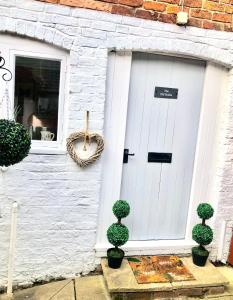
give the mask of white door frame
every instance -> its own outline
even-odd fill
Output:
[[[220,132],[220,126],[223,115],[223,111],[227,101],[224,92],[227,83],[227,69],[218,65],[207,62],[206,69],[199,127],[193,175],[188,218],[185,239],[179,240],[134,241],[129,241],[123,248],[129,255],[138,254],[169,254],[173,253],[180,254],[190,253],[191,247],[195,244],[191,238],[191,234],[192,226],[199,221],[196,215],[196,208],[199,202],[209,202],[216,208],[218,198],[216,176],[215,176],[218,163],[219,146],[221,137]],[[110,52],[109,58],[105,118],[105,134],[106,146],[103,161],[103,171],[101,197],[97,242],[95,248],[98,256],[102,256],[106,255],[106,250],[111,245],[107,242],[106,235],[106,230],[111,223],[116,222],[112,212],[112,205],[120,197],[123,153],[127,120],[127,113],[131,66],[132,62],[132,52],[120,52],[114,53]],[[219,82],[223,82],[220,90],[219,86]],[[211,222],[214,223],[214,217]]]

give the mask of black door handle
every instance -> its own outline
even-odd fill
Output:
[[[123,159],[123,163],[128,163],[128,156],[135,156],[135,153],[129,153],[129,149],[124,149]]]

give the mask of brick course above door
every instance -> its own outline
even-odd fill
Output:
[[[36,0],[38,1],[75,7],[84,8],[101,11],[109,12],[109,13],[135,17],[168,23],[176,24],[176,14],[182,10],[180,3],[180,0],[101,0]],[[201,28],[224,31],[233,31],[232,20],[233,4],[232,0],[215,0],[211,1],[205,0],[184,0],[184,11],[188,13],[189,17],[189,21],[188,25]]]

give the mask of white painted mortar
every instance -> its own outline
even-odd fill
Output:
[[[10,208],[13,201],[19,202],[15,271],[14,277],[15,283],[26,284],[36,280],[53,278],[61,276],[68,277],[93,270],[98,262],[94,252],[100,196],[102,161],[83,171],[66,155],[43,155],[31,154],[25,161],[10,168],[5,175],[5,183],[0,175],[0,287],[6,284],[10,223]],[[233,38],[232,33],[212,31],[189,27],[183,28],[168,24],[114,15],[82,9],[77,9],[28,0],[0,0],[0,32],[19,35],[46,42],[70,51],[70,83],[69,110],[66,116],[68,128],[66,134],[83,127],[83,110],[91,110],[90,129],[102,133],[104,124],[105,82],[108,50],[137,50],[191,56],[216,62],[229,67],[233,66]],[[233,206],[233,182],[232,169],[233,139],[232,101],[233,89],[231,84],[230,96],[231,100],[225,111],[220,149],[221,162],[217,176],[219,184],[218,189],[218,205],[215,229],[215,240],[213,244],[212,259],[216,258],[221,220],[227,220],[232,226]],[[226,241],[230,241],[231,230],[227,230]],[[229,243],[226,242],[224,252],[227,257]]]

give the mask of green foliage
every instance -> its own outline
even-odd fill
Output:
[[[205,221],[213,216],[214,210],[210,204],[206,203],[202,203],[198,205],[197,210],[198,215],[202,220],[202,224],[198,224],[194,226],[192,232],[192,236],[193,240],[197,242],[200,246],[198,247],[193,248],[195,252],[205,253],[205,251],[207,251],[203,246],[211,243],[213,239],[213,232],[210,226],[206,225]]]
[[[108,228],[107,233],[107,237],[109,242],[116,247],[122,246],[123,245],[128,241],[129,237],[129,233],[128,229],[125,225],[117,223],[114,223]]]
[[[197,209],[198,216],[203,219],[208,219],[212,217],[214,213],[214,210],[210,204],[206,203],[203,203],[199,204],[199,205]]]
[[[135,263],[139,262],[140,264],[141,260],[140,259],[133,257],[128,257],[128,261],[131,262],[137,262]]]
[[[107,237],[109,242],[117,248],[123,245],[128,241],[129,237],[129,233],[128,229],[125,225],[121,224],[121,218],[127,217],[130,211],[130,207],[126,200],[119,200],[114,203],[112,211],[117,218],[118,219],[118,223],[114,223],[108,228],[107,233]]]
[[[13,121],[2,119],[0,122],[0,166],[9,166],[17,163],[24,159],[28,154],[30,149],[31,143],[30,135],[23,125],[20,124]]]
[[[118,202],[117,200],[113,206],[113,212],[115,216],[119,219],[124,218],[128,216],[130,212],[130,207],[128,203],[126,202],[128,201],[122,200],[118,200]]]
[[[213,232],[209,225],[196,224],[198,225],[195,225],[192,231],[192,236],[193,240],[197,242],[198,244],[203,245],[207,245],[211,243],[213,239]]]

